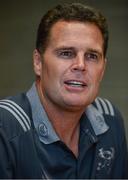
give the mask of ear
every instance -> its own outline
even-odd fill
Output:
[[[40,76],[41,75],[41,71],[42,65],[41,56],[37,49],[35,49],[33,53],[33,61],[34,71],[37,76]]]
[[[102,70],[100,78],[100,83],[102,80],[105,72],[107,61],[107,59],[105,57],[104,62],[103,69]]]

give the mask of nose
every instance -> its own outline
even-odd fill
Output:
[[[84,56],[77,56],[74,60],[74,62],[72,68],[73,71],[85,71],[86,70],[86,66]]]

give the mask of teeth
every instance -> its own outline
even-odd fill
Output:
[[[82,85],[84,83],[73,81],[71,81],[68,83],[78,85]]]
[[[66,83],[73,86],[83,86],[85,85],[81,82],[75,81],[69,81],[67,82]]]

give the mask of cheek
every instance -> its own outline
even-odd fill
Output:
[[[97,83],[100,83],[102,78],[102,71],[98,72],[96,75],[96,79]]]
[[[93,69],[95,70],[91,69],[90,73],[91,81],[95,84],[99,84],[101,82],[103,74],[103,70],[101,69]]]
[[[53,63],[49,63],[47,60],[47,63],[43,64],[42,67],[42,78],[44,82],[49,83],[52,85],[54,83],[59,82],[56,80],[60,78],[58,77],[60,77],[62,72],[61,73],[61,69],[60,67]]]

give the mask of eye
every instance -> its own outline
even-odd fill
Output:
[[[75,56],[75,52],[71,50],[60,50],[57,52],[57,56],[61,58],[68,59],[74,58]]]
[[[99,58],[97,54],[95,53],[89,52],[91,53],[86,53],[85,56],[86,60],[91,61],[97,61]]]

